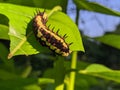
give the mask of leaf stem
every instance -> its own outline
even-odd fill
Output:
[[[58,11],[62,11],[62,10],[61,6],[55,6],[50,12],[47,16],[49,18],[54,12]]]
[[[77,60],[77,51],[74,51],[72,54],[71,69],[74,70],[70,72],[70,77],[69,90],[74,90],[75,78],[76,72],[75,72]]]
[[[11,58],[18,49],[20,49],[20,47],[24,44],[27,39],[25,36],[18,45],[9,53],[8,58],[9,60]]]

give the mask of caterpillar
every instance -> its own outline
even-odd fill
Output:
[[[47,15],[44,10],[43,12],[37,11],[37,14],[36,12],[34,19],[33,17],[33,22],[34,32],[35,36],[37,39],[42,45],[47,47],[54,52],[60,55],[64,56],[68,56],[71,52],[69,48],[69,47],[72,43],[69,44],[65,42],[65,38],[67,38],[67,37],[66,33],[64,36],[61,36],[58,34],[59,30],[58,28],[57,32],[53,32],[54,27],[51,31],[50,27],[49,29],[50,25],[48,27],[46,24],[48,20]]]

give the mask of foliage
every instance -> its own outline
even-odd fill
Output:
[[[14,55],[26,54],[25,55],[35,54],[39,52],[43,52],[42,51],[43,46],[42,48],[38,43],[37,44],[33,42],[38,42],[35,39],[34,35],[33,34],[31,22],[32,22],[31,17],[34,16],[35,8],[26,7],[13,5],[9,4],[3,4],[3,2],[0,6],[1,6],[1,14],[5,14],[10,21],[9,24],[10,29],[9,30],[9,37],[11,42],[10,45],[10,53],[8,57],[9,58],[13,56]],[[53,31],[56,31],[58,29],[60,29],[60,30],[59,34],[63,36],[63,35],[67,33],[68,36],[71,36],[67,39],[65,40],[70,43],[71,43],[71,40],[74,43],[70,48],[72,51],[81,50],[83,51],[83,47],[80,39],[81,39],[77,28],[73,22],[65,15],[63,13],[57,12],[59,13],[55,12],[49,19],[49,22],[46,24],[51,25],[49,24],[53,25],[50,27],[54,27],[54,25],[57,29]],[[39,47],[36,49],[32,48],[34,47]],[[73,32],[73,28],[74,30],[74,35]],[[44,11],[42,10],[40,9],[40,11]],[[19,10],[19,11],[17,10],[18,8]],[[18,18],[21,17],[21,19]],[[17,23],[15,22],[16,20],[17,22]],[[65,31],[62,30],[66,29],[65,30]],[[12,11],[13,13],[10,12]],[[27,24],[25,23],[28,22]],[[64,18],[64,22],[63,20]],[[2,30],[0,31],[2,32]],[[0,33],[2,34],[4,33]],[[80,48],[79,46],[80,44]],[[35,45],[32,45],[33,44]]]
[[[0,41],[1,41],[0,46],[0,82],[0,89],[2,90],[6,90],[10,89],[11,90],[52,90],[56,89],[57,90],[89,90],[93,87],[97,86],[97,89],[105,89],[106,85],[110,84],[111,86],[111,80],[117,83],[113,83],[115,84],[119,84],[120,82],[119,77],[120,79],[120,71],[118,70],[113,70],[103,65],[99,64],[93,64],[81,61],[80,62],[77,58],[77,52],[75,51],[84,51],[84,49],[82,43],[81,36],[78,30],[77,26],[65,13],[58,11],[57,11],[52,7],[54,7],[58,5],[62,6],[64,12],[65,12],[67,5],[67,0],[60,0],[52,2],[47,3],[43,0],[32,0],[29,4],[27,0],[21,1],[23,0],[13,1],[15,0],[10,0],[4,1],[0,0]],[[59,34],[62,36],[67,33],[68,37],[69,36],[66,40],[69,44],[72,40],[73,44],[70,48],[73,52],[70,56],[66,58],[59,56],[55,57],[47,48],[41,46],[36,40],[34,35],[32,31],[33,30],[32,25],[32,19],[34,15],[34,13],[36,9],[35,7],[41,11],[43,11],[45,8],[48,16],[49,16],[47,25],[51,24],[53,26],[49,27],[52,28],[55,26],[55,31],[60,28],[60,30]],[[74,0],[74,2],[80,11],[82,9],[90,11],[97,12],[104,14],[112,15],[116,16],[120,16],[120,12],[115,11],[108,8],[97,3],[91,2],[84,0]],[[84,39],[88,40],[91,39],[100,43],[104,43],[105,44],[113,47],[119,50],[120,48],[120,43],[118,42],[119,38],[119,35],[113,34],[110,34],[99,37],[94,38],[86,37],[88,38],[83,37],[83,41]],[[8,48],[10,48],[10,51],[9,53]],[[10,42],[10,47],[9,46],[9,40]],[[94,51],[99,54],[96,50]],[[71,59],[72,57],[71,62],[70,61],[70,57]],[[23,56],[23,55],[27,55],[28,56]],[[59,10],[60,10],[59,6],[58,9]],[[28,7],[31,6],[33,7]],[[100,44],[95,44],[98,45]],[[41,54],[36,54],[39,53]],[[32,55],[35,54],[37,55]],[[75,82],[74,81],[75,78]],[[75,87],[74,86],[75,83]]]

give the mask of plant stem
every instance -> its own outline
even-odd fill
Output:
[[[58,11],[62,11],[62,8],[59,6],[55,6],[50,12],[47,16],[49,18],[54,12]]]
[[[75,78],[76,72],[75,72],[77,60],[77,52],[75,50],[72,54],[71,69],[74,70],[70,72],[70,79],[69,86],[69,90],[74,90]]]
[[[74,51],[72,54],[71,68],[72,70],[70,73],[69,86],[68,90],[69,89],[70,90],[74,90],[75,79],[76,73],[75,68],[76,70],[77,58],[77,51]],[[78,25],[79,13],[79,9],[77,8],[76,12],[77,10],[76,15],[76,25]]]

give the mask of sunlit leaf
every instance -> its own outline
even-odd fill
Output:
[[[11,43],[10,44],[10,53],[8,57],[9,58],[13,56],[14,55],[19,55],[23,54],[28,55],[35,54],[44,51],[48,52],[49,51],[44,49],[36,40],[33,33],[32,23],[32,19],[34,15],[34,13],[36,9],[34,8],[27,7],[14,5],[10,4],[2,4],[4,3],[0,4],[0,13],[5,15],[9,18],[9,22],[10,26],[9,24],[9,35]],[[84,51],[84,50],[78,28],[77,27],[73,21],[66,15],[63,13],[59,12],[55,12],[49,17],[49,21],[48,21],[47,25],[51,24],[51,27],[49,28],[53,28],[55,25],[55,30],[53,31],[57,31],[57,29],[60,29],[59,35],[64,36],[62,35],[67,34],[68,38],[65,41],[68,43],[74,42],[73,43],[70,47],[71,50],[74,51],[80,51],[78,50]],[[43,11],[43,9],[40,9],[40,11]],[[48,12],[51,12],[46,10],[48,14]],[[19,12],[18,10],[19,8]]]
[[[116,48],[120,49],[120,40],[119,42],[120,38],[120,35],[114,34],[109,34],[99,37],[95,38],[96,40],[103,43]]]
[[[79,73],[82,74],[94,76],[106,79],[116,81],[116,82],[120,82],[120,71],[118,70],[112,70],[102,65],[98,64],[93,64],[89,66],[84,70],[79,70]]]

